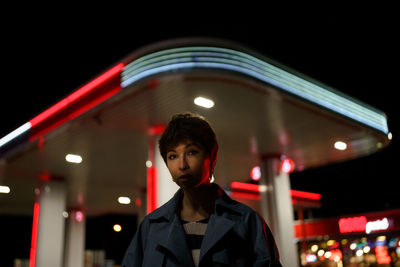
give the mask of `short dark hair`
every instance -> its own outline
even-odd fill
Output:
[[[167,162],[167,152],[172,148],[179,144],[180,142],[188,139],[198,144],[204,148],[206,153],[210,158],[213,165],[214,166],[216,162],[218,150],[218,144],[215,133],[211,125],[206,118],[198,114],[190,112],[183,113],[180,113],[173,115],[162,135],[159,141],[159,147],[160,153],[165,162]]]

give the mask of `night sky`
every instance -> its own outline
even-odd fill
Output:
[[[339,8],[335,10],[329,8],[304,12],[281,9],[274,10],[244,9],[242,14],[218,11],[158,13],[151,9],[130,8],[110,9],[109,13],[78,9],[65,12],[59,9],[51,13],[51,7],[45,12],[33,12],[17,9],[9,10],[13,15],[2,19],[2,79],[0,114],[0,136],[3,137],[78,88],[136,49],[154,42],[179,37],[201,36],[222,38],[241,43],[277,61],[377,108],[386,113],[388,117],[389,129],[394,135],[390,146],[373,155],[343,163],[308,170],[291,175],[292,189],[321,193],[323,208],[315,211],[316,216],[331,216],[400,208],[398,177],[398,157],[396,153],[399,149],[399,120],[396,113],[399,86],[397,80],[399,68],[399,18],[392,7],[347,10]]]

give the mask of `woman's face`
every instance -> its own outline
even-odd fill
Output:
[[[174,147],[167,152],[167,166],[170,172],[174,182],[178,184],[181,188],[186,189],[195,188],[202,184],[206,184],[210,183],[209,179],[210,169],[210,159],[208,155],[207,156],[203,147],[195,143],[190,140],[186,140],[181,142],[175,147]]]

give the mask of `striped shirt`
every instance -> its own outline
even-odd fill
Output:
[[[206,230],[209,219],[209,218],[194,222],[189,222],[182,220],[182,225],[185,233],[188,246],[192,253],[192,257],[195,265],[197,267],[199,264],[200,250],[204,235],[205,235]]]

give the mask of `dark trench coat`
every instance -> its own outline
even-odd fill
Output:
[[[218,185],[214,184],[218,191],[220,198],[216,200],[214,212],[210,217],[205,235],[202,243],[199,266],[261,266],[280,267],[279,256],[272,234],[264,221],[256,212],[245,205],[231,199]],[[133,267],[144,266],[148,267],[165,266],[181,266],[194,267],[191,253],[187,245],[182,225],[176,211],[184,193],[180,188],[171,200],[145,217],[138,229],[131,243],[126,252],[122,263],[122,267]]]

